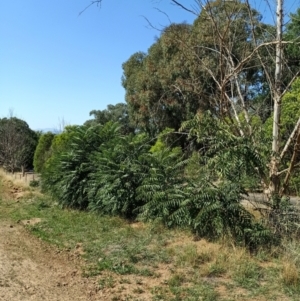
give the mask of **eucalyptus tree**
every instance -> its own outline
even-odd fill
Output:
[[[129,106],[130,115],[134,122],[156,134],[160,132],[166,127],[178,129],[183,121],[190,119],[198,112],[204,112],[209,109],[216,117],[232,124],[240,134],[251,133],[251,117],[256,112],[255,103],[264,90],[264,95],[268,92],[264,70],[259,63],[258,55],[254,50],[253,34],[259,41],[270,39],[273,28],[261,22],[261,16],[257,11],[238,1],[224,1],[218,0],[208,3],[202,8],[201,12],[192,25],[184,24],[173,24],[164,29],[161,35],[149,49],[147,53],[135,53],[123,66],[124,71],[123,84],[126,91],[126,100]],[[240,113],[249,125],[247,129],[243,128]],[[262,56],[267,59],[267,55]]]
[[[254,62],[258,65],[266,80],[273,104],[273,111],[272,139],[269,149],[269,159],[262,177],[263,184],[269,197],[278,200],[284,192],[282,184],[287,185],[286,181],[281,179],[290,171],[282,164],[288,152],[300,139],[300,117],[296,123],[287,140],[283,141],[281,135],[281,109],[283,96],[289,90],[293,81],[297,76],[300,69],[290,68],[284,58],[286,46],[295,47],[298,42],[296,37],[290,38],[288,35],[284,36],[283,31],[284,27],[283,20],[284,13],[282,0],[276,0],[276,20],[275,29],[268,26],[263,26],[257,22],[257,13],[252,9],[248,0],[244,2],[236,1],[223,1],[207,2],[197,1],[201,11],[200,15],[204,15],[213,30],[209,38],[212,42],[212,47],[206,50],[217,57],[220,62],[225,62],[225,69],[221,63],[216,70],[223,75],[220,81],[215,70],[205,63],[203,57],[199,56],[199,63],[205,67],[208,73],[215,82],[220,95],[216,99],[222,103],[230,121],[237,129],[236,135],[243,137],[252,135],[254,149],[260,142],[254,137],[252,119],[253,110],[251,103],[247,102],[244,96],[245,78],[244,74]],[[249,34],[247,41],[240,49],[239,43],[236,39],[236,35],[243,25],[235,20],[236,13],[245,12],[243,19]],[[215,6],[218,2],[221,7],[226,20],[225,24],[219,22],[220,15],[215,13]],[[172,0],[172,2],[187,10],[192,11],[179,1]],[[294,147],[291,159],[299,152],[298,148]],[[242,56],[234,54],[237,48]],[[273,205],[278,206],[277,200]],[[286,81],[287,77],[291,80]]]
[[[300,115],[300,78],[297,78],[293,83],[290,90],[282,97],[281,122],[281,127],[280,138],[281,136],[280,147],[283,148],[286,142],[289,138],[294,129],[298,119]],[[287,149],[284,157],[282,157],[282,165],[284,173],[283,174],[282,184],[280,188],[280,194],[284,194],[292,190],[298,192],[297,186],[289,190],[289,182],[292,178],[294,182],[299,180],[299,151],[300,137],[298,134],[295,140],[294,146]],[[266,134],[271,138],[273,118],[273,115],[264,123],[264,130]],[[294,174],[298,179],[296,179],[293,175]]]
[[[299,45],[300,39],[300,8],[298,8],[296,12],[290,14],[290,20],[286,26],[286,30],[283,37],[285,41],[289,41],[293,43],[286,44],[288,45],[284,48],[284,55],[285,55],[284,59],[285,59],[288,66],[292,71],[293,73],[297,72],[298,69],[299,71],[300,63],[300,49]]]
[[[204,88],[198,78],[192,76],[192,62],[185,51],[185,48],[191,33],[191,25],[185,24],[172,24],[163,30],[160,36],[156,41],[149,49],[147,53],[138,52],[132,55],[123,65],[123,73],[122,84],[126,91],[126,101],[129,107],[131,121],[139,127],[145,130],[154,136],[167,127],[178,130],[183,120],[190,119],[200,109],[206,109],[206,102],[202,100],[199,91]]]
[[[118,122],[121,127],[121,132],[125,134],[134,133],[135,129],[131,124],[129,119],[129,115],[128,106],[126,103],[117,103],[116,105],[108,104],[107,109],[101,110],[92,110],[89,115],[94,117],[94,118],[86,121],[84,125],[91,126],[96,125],[98,124],[103,125],[108,122]]]
[[[257,63],[257,56],[253,54],[253,34],[261,39],[265,33],[268,26],[260,21],[262,16],[255,10],[250,8],[245,4],[239,1],[227,1],[218,0],[207,3],[203,6],[199,16],[194,22],[191,43],[189,50],[195,59],[193,63],[204,71],[207,78],[210,78],[212,84],[209,92],[211,104],[217,117],[223,119],[229,119],[231,123],[235,124],[239,127],[239,131],[242,135],[245,130],[241,128],[241,121],[238,113],[242,113],[247,123],[250,123],[251,116],[249,110],[254,98],[260,93],[260,89],[264,80],[263,77],[262,69]],[[251,19],[249,16],[249,9],[251,14]],[[250,129],[245,132],[251,132]]]

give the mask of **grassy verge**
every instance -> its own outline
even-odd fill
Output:
[[[40,194],[34,189],[27,187],[22,187],[23,197],[16,199],[12,193],[16,190],[13,183],[2,179],[0,187],[0,220],[8,220],[22,223],[34,235],[66,252],[83,258],[83,272],[86,277],[94,277],[100,291],[110,292],[111,300],[201,300],[205,301],[222,300],[299,300],[300,287],[300,247],[298,242],[287,242],[285,250],[271,250],[259,252],[255,255],[251,255],[245,250],[241,248],[235,248],[224,243],[212,243],[204,240],[194,241],[190,233],[180,230],[168,230],[159,224],[147,224],[137,223],[131,224],[119,218],[100,216],[92,213],[69,210],[63,210],[48,197]]]

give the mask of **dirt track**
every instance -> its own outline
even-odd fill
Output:
[[[0,222],[0,301],[39,301],[43,300],[52,301],[102,300],[99,294],[96,299],[95,285],[90,279],[84,278],[80,275],[80,269],[78,260],[66,253],[61,253],[43,243],[38,239],[29,235],[22,225],[18,224],[13,225],[6,222]]]

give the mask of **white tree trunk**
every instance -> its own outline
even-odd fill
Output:
[[[283,17],[283,0],[277,0],[277,8],[276,12],[277,16],[276,28],[277,34],[276,53],[275,82],[273,94],[274,108],[273,130],[272,151],[272,155],[270,163],[270,181],[269,190],[270,196],[278,195],[280,187],[280,182],[278,172],[280,159],[279,161],[280,132],[281,103],[282,93],[282,62],[283,58],[282,39]]]

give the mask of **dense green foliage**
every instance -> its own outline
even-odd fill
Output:
[[[262,22],[261,14],[242,1],[216,1],[207,2],[193,24],[172,24],[164,29],[146,53],[136,52],[123,65],[122,84],[126,91],[126,102],[107,106],[106,110],[91,110],[90,115],[94,117],[82,126],[68,126],[59,135],[45,134],[40,137],[34,160],[35,169],[42,173],[42,186],[61,206],[94,211],[101,214],[115,215],[132,220],[158,221],[169,227],[182,227],[189,228],[200,237],[214,238],[230,238],[253,249],[259,245],[274,242],[274,234],[280,238],[284,234],[297,233],[298,213],[288,200],[269,196],[269,202],[256,206],[263,220],[258,220],[245,207],[243,201],[249,191],[264,191],[270,183],[270,167],[273,116],[271,108],[272,82],[270,75],[275,68],[274,60],[275,46],[273,37],[275,28]],[[282,143],[289,138],[299,117],[300,89],[299,78],[290,87],[287,82],[296,66],[285,67],[287,75],[283,81],[288,92],[282,99],[282,113],[280,134]],[[299,190],[299,148],[297,142],[294,148],[289,147],[280,165],[283,171],[277,176],[281,182],[292,161],[294,168],[290,182]],[[288,63],[300,58],[299,48],[296,43],[299,31],[299,9],[287,27],[285,38],[294,40],[284,48]],[[284,178],[289,180],[290,173]],[[292,142],[297,141],[294,135]]]
[[[189,224],[189,215],[187,207],[179,208],[184,198],[184,194],[183,189],[186,184],[183,176],[184,168],[186,161],[182,161],[182,155],[180,150],[176,149],[171,150],[166,148],[152,153],[145,156],[145,161],[150,168],[138,189],[138,198],[143,201],[144,205],[138,208],[140,213],[139,218],[143,220],[155,220],[157,219],[164,222],[167,226],[179,225],[181,226]]]
[[[0,165],[6,169],[13,172],[18,170],[22,170],[33,167],[33,160],[35,149],[37,145],[38,139],[37,133],[30,129],[27,123],[24,121],[15,117],[8,118],[4,118],[0,119]]]
[[[103,125],[109,121],[113,122],[117,122],[120,124],[122,133],[126,134],[133,133],[135,129],[134,128],[130,123],[129,116],[129,114],[127,104],[123,103],[119,103],[115,105],[108,105],[106,110],[92,110],[89,115],[94,117],[95,118],[85,122],[85,125],[91,126],[99,124]]]
[[[132,123],[145,130],[152,135],[156,135],[167,127],[173,128],[177,131],[180,127],[182,122],[193,118],[198,111],[202,112],[209,110],[219,118],[229,118],[228,121],[232,121],[234,115],[228,98],[236,98],[239,106],[242,97],[247,108],[255,105],[257,110],[270,92],[266,89],[266,80],[264,71],[258,63],[259,54],[250,55],[254,48],[253,33],[257,39],[269,40],[272,29],[261,21],[261,16],[256,10],[250,10],[246,4],[238,1],[219,1],[207,2],[207,4],[193,24],[172,24],[163,30],[159,38],[149,49],[147,53],[136,52],[123,65],[123,85],[126,91],[126,101],[128,105]],[[239,88],[233,85],[231,71],[239,65],[243,66],[239,76]],[[268,54],[260,54],[268,60]],[[242,63],[245,59],[246,63]]]
[[[87,208],[89,201],[89,188],[90,184],[89,179],[91,172],[95,170],[97,166],[93,164],[91,159],[93,155],[105,141],[113,138],[118,129],[116,125],[109,123],[103,126],[99,125],[93,127],[81,126],[73,127],[68,129],[53,140],[55,151],[49,159],[44,167],[44,171],[42,174],[43,186],[45,190],[50,192],[63,206],[83,209]],[[63,143],[58,143],[59,140]]]
[[[102,214],[118,215],[126,218],[147,221],[159,220],[169,227],[190,227],[193,232],[200,236],[215,238],[223,237],[227,234],[241,243],[249,245],[254,232],[257,236],[256,227],[252,216],[241,204],[241,193],[245,193],[240,180],[244,175],[251,172],[262,164],[250,146],[250,141],[236,140],[230,135],[221,139],[216,134],[221,132],[221,128],[214,128],[216,138],[206,152],[194,156],[190,159],[184,159],[184,154],[180,148],[169,148],[160,141],[160,146],[153,149],[151,141],[146,134],[136,134],[124,135],[117,124],[109,122],[104,125],[99,125],[90,127],[84,126],[73,128],[71,137],[68,141],[71,147],[66,147],[53,153],[47,162],[42,174],[43,187],[63,206],[97,211]],[[208,116],[201,121],[203,125],[213,122],[212,117]],[[262,225],[262,234],[258,238],[269,237],[265,229]],[[203,143],[208,137],[204,134],[197,139]],[[228,145],[236,145],[236,151],[230,152]],[[188,123],[190,127],[191,137],[193,130],[192,123]],[[222,181],[218,186],[216,180]],[[245,160],[250,164],[245,164]]]
[[[134,218],[136,215],[135,211],[143,202],[139,201],[137,197],[137,189],[148,172],[149,168],[145,161],[144,156],[149,150],[149,139],[145,134],[137,135],[119,136],[104,143],[97,154],[95,154],[94,161],[97,167],[92,176],[91,203],[90,208],[99,212],[115,215],[120,215],[129,218]]]
[[[50,147],[51,149],[52,140],[53,140],[55,136],[53,133],[49,132],[48,133],[42,134],[39,139],[38,142],[34,155],[34,159],[33,163],[34,169],[36,172],[41,173],[43,169],[44,165],[51,154]]]
[[[288,44],[285,51],[286,51],[286,55],[288,62],[288,67],[294,70],[298,71],[300,66],[299,60],[300,52],[299,46],[300,26],[300,8],[298,8],[296,12],[297,13],[292,13],[290,16],[291,22],[288,23],[286,33],[284,39],[293,42]],[[286,74],[289,74],[289,77],[293,74],[287,70]]]

